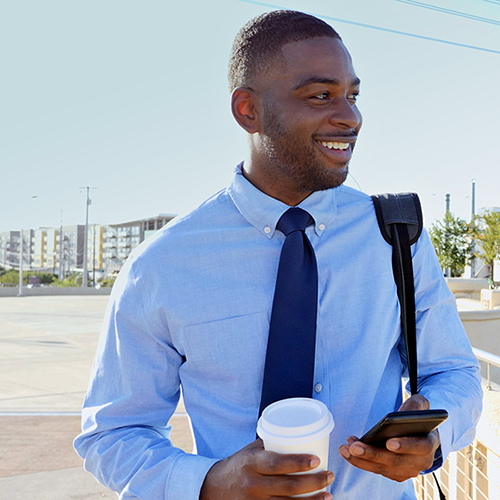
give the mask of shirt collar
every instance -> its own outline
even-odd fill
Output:
[[[269,239],[273,237],[278,222],[283,213],[291,207],[265,194],[250,183],[242,174],[243,161],[235,169],[235,175],[228,191],[231,198],[239,211],[246,220]],[[337,209],[336,196],[336,188],[314,192],[297,206],[309,213],[314,220],[314,229],[317,235],[321,236],[333,223]]]

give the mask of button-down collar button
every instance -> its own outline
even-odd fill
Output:
[[[322,388],[322,385],[319,383],[317,383],[314,387],[314,391],[317,393],[321,392]]]
[[[271,228],[268,226],[267,225],[264,229],[264,231],[267,235],[268,234],[271,232]]]
[[[318,228],[321,232],[322,231],[325,229],[325,224],[321,223],[322,224],[319,224]]]

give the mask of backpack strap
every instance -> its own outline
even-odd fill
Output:
[[[417,354],[416,329],[414,279],[410,246],[417,241],[422,231],[423,223],[421,205],[416,193],[401,193],[399,194],[385,194],[372,196],[379,226],[385,241],[393,246],[392,260],[393,272],[401,310],[401,323],[405,342],[410,385],[411,395],[417,394],[418,390],[417,381]],[[433,476],[437,486],[440,500],[447,500],[433,471]],[[442,462],[442,456],[441,445],[435,452],[434,463]]]
[[[423,225],[422,211],[420,201],[416,193],[399,193],[391,194],[387,193],[385,194],[372,195],[372,199],[375,207],[377,218],[381,232],[386,242],[392,245],[392,233],[391,226],[395,224],[406,224],[408,231],[410,245],[412,245],[417,241],[421,234]]]
[[[385,241],[393,246],[392,265],[401,311],[401,323],[405,342],[411,394],[417,394],[417,354],[414,283],[411,251],[410,246],[417,241],[422,231],[423,223],[421,207],[418,196],[414,193],[402,193],[398,194],[391,194],[373,195],[372,197],[380,229]]]

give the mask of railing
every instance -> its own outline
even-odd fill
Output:
[[[475,348],[473,348],[474,353],[479,361],[483,361],[487,363],[487,384],[486,388],[490,390],[492,389],[491,384],[491,380],[490,369],[491,365],[498,367],[500,367],[500,357],[485,351]]]
[[[477,439],[470,446],[450,455],[445,463],[436,473],[442,489],[448,500],[500,500],[500,455],[486,444]],[[423,475],[414,480],[418,500],[439,500],[439,494],[432,475]],[[500,357],[484,351],[474,348],[474,352],[479,361],[487,363],[487,390],[491,391],[490,365],[500,367]]]
[[[458,452],[450,454],[446,463],[436,473],[442,490],[448,500],[498,500],[500,496],[500,456],[475,439],[471,445]],[[439,495],[432,475],[422,475],[415,479],[416,494],[419,500],[439,500]]]

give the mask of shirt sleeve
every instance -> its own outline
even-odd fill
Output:
[[[180,395],[179,368],[184,358],[172,345],[165,323],[154,308],[143,305],[151,294],[151,279],[143,276],[135,268],[133,258],[129,258],[114,286],[107,310],[82,415],[82,432],[75,440],[75,448],[84,461],[84,467],[102,483],[125,499],[197,500],[206,474],[217,460],[187,453],[173,446],[170,440],[171,427],[168,423],[176,408]]]
[[[451,451],[458,451],[471,443],[475,436],[475,427],[480,417],[482,406],[482,395],[480,369],[458,314],[455,299],[447,285],[428,234],[424,229],[419,240],[413,247],[413,263],[414,269],[417,330],[418,392],[429,400],[431,409],[446,409],[450,417],[439,428],[441,457],[436,457],[434,466],[427,472],[431,472],[444,462]],[[400,351],[405,362],[406,358],[403,346]]]

